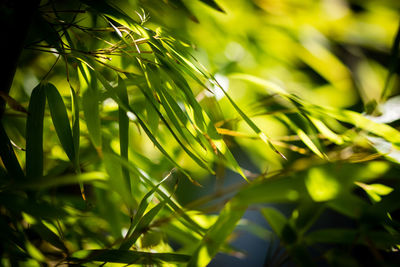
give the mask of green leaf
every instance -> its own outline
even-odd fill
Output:
[[[110,16],[110,17],[115,19],[118,21],[123,21],[129,24],[136,24],[136,22],[122,10],[116,6],[116,5],[111,2],[103,0],[78,0],[81,2],[91,7],[101,14],[105,14]]]
[[[122,107],[118,107],[119,136],[120,146],[120,154],[122,158],[128,159],[129,137],[129,119],[125,111]],[[118,75],[118,86],[115,88],[118,95],[122,102],[129,103],[128,95],[126,86],[122,78]],[[126,183],[128,187],[129,192],[131,192],[131,183],[129,175],[129,170],[122,166],[122,174]]]
[[[340,197],[334,199],[328,202],[327,205],[338,212],[343,214],[351,218],[360,218],[364,211],[368,209],[368,205],[366,202],[359,198],[351,194],[341,194]]]
[[[138,122],[149,138],[153,143],[168,160],[178,168],[192,183],[196,185],[200,185],[200,184],[191,178],[190,174],[179,165],[169,154],[164,148],[157,140],[156,138],[151,132],[141,117],[138,112],[137,112],[131,107],[125,103],[121,101],[121,100],[117,95],[115,88],[111,86],[107,80],[99,73],[98,74],[98,78],[105,88],[110,94],[113,100],[117,102],[119,106],[123,108],[126,112],[130,112],[134,114],[136,117]]]
[[[132,230],[135,229],[135,228],[142,217],[148,206],[150,204],[151,198],[158,189],[161,184],[172,174],[170,173],[159,183],[150,190],[142,199],[133,218],[132,219],[130,227],[128,231],[127,230],[126,238],[127,238],[132,234]]]
[[[9,138],[6,133],[2,122],[0,122],[0,156],[4,165],[7,170],[8,174],[13,178],[17,180],[18,180],[24,177],[24,174],[18,161],[15,154]]]
[[[243,215],[247,208],[246,204],[243,204],[239,199],[235,197],[226,204],[223,209],[220,213],[217,220],[213,226],[209,229],[194,252],[188,264],[189,267],[200,266],[207,266],[214,257],[218,252],[221,247],[225,242],[227,238],[233,231],[236,225],[240,219]]]
[[[159,189],[156,189],[158,194],[175,213],[179,215],[180,221],[192,231],[203,235],[204,229],[199,225],[184,212],[184,210],[176,200],[172,197],[167,196],[166,192],[168,191],[161,184]],[[152,189],[157,187],[143,172],[138,170],[137,167],[130,162],[116,155],[109,154],[110,158],[114,158],[117,161],[123,166],[129,169],[129,171],[140,177],[146,185]]]
[[[42,223],[41,222],[34,224],[31,226],[33,230],[37,232],[41,237],[42,238],[54,246],[64,251],[64,252],[68,252],[68,250],[64,243],[63,243],[58,235],[57,235],[46,226]]]
[[[163,263],[183,263],[189,260],[190,256],[182,254],[170,253],[161,253],[145,252],[135,251],[121,250],[101,249],[96,250],[91,250],[81,251],[75,252],[70,260],[82,264],[82,263],[95,261],[131,264],[154,265],[159,265]],[[81,260],[77,258],[80,253],[86,256]]]
[[[164,206],[165,205],[165,201],[159,203],[144,215],[139,221],[135,227],[131,235],[121,244],[120,249],[123,250],[128,250],[136,241],[143,233],[145,231],[146,231],[149,225]]]
[[[38,178],[42,177],[43,173],[43,123],[44,113],[46,101],[46,95],[45,88],[40,84],[33,89],[30,99],[28,111],[28,115],[26,125],[26,174],[28,178]]]
[[[318,202],[325,201],[336,198],[341,192],[345,188],[342,188],[342,184],[337,180],[335,176],[321,168],[311,168],[305,180],[305,184],[309,194],[314,201]]]
[[[257,125],[244,113],[228,94],[224,88],[218,84],[218,83],[214,78],[214,81],[218,87],[222,90],[224,94],[227,98],[231,104],[243,119],[248,125],[258,136],[261,140],[265,143],[275,152],[283,158],[286,159],[286,157],[274,147],[267,135],[259,129]],[[239,78],[243,77],[241,76],[237,75],[233,77]],[[256,77],[250,76],[248,77],[252,78],[251,77],[255,78]],[[244,76],[245,79],[248,76]],[[254,79],[250,79],[251,82]]]
[[[221,12],[225,13],[225,11],[219,6],[215,0],[199,0],[202,2],[215,9]]]
[[[262,214],[269,224],[274,232],[280,237],[282,237],[282,233],[285,226],[288,222],[287,218],[280,212],[277,210],[273,208],[268,207],[266,208],[260,209]]]
[[[390,95],[391,94],[393,89],[394,89],[391,83],[392,78],[395,73],[399,63],[398,60],[400,45],[400,24],[399,24],[395,38],[392,47],[390,58],[389,72],[385,81],[384,87],[381,94],[381,100],[385,101]]]
[[[101,131],[101,125],[99,111],[99,103],[98,86],[95,71],[89,71],[87,67],[82,65],[81,72],[82,76],[88,78],[87,86],[82,93],[82,106],[90,138],[93,144],[96,148],[100,149],[102,144]],[[81,84],[85,84],[85,82],[81,80]]]
[[[301,114],[293,114],[290,118],[283,114],[280,114],[279,118],[284,122],[296,133],[306,146],[310,148],[315,154],[322,158],[326,158],[327,157],[321,150],[321,146],[316,136],[316,132],[312,130],[307,121]],[[299,122],[299,120],[303,127],[307,128],[308,131],[306,132],[295,123],[295,121]]]
[[[74,142],[70,125],[65,105],[60,94],[57,89],[53,84],[50,83],[43,85],[45,89],[51,116],[57,135],[62,146],[68,157],[72,163],[75,163],[75,153]]]
[[[56,187],[60,186],[71,185],[81,183],[89,183],[98,181],[101,182],[107,182],[108,176],[101,172],[86,172],[81,174],[71,174],[55,177],[44,177],[40,179],[30,182],[19,183],[15,184],[15,188],[22,189],[44,189]]]
[[[359,234],[353,229],[324,229],[320,230],[317,230],[310,233],[305,236],[305,240],[308,244],[321,243],[337,243],[350,244],[354,242]]]
[[[74,145],[75,153],[75,169],[80,173],[79,158],[80,136],[80,129],[79,108],[79,101],[78,97],[75,92],[74,88],[70,87],[71,98],[72,106],[72,132]]]
[[[388,141],[393,143],[394,145],[399,146],[400,142],[400,132],[388,125],[381,123],[375,122],[356,112],[348,110],[340,110],[326,107],[314,106],[315,105],[308,107],[315,112],[317,112],[324,116],[330,116],[340,121],[352,124],[357,127],[364,130],[374,134],[382,137]]]
[[[304,181],[303,177],[285,177],[273,179],[267,179],[261,182],[254,182],[249,186],[243,189],[238,193],[236,197],[244,204],[267,203],[276,203],[293,202],[298,200],[305,195],[305,190]]]

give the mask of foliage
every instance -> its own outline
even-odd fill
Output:
[[[258,210],[269,224],[268,239],[272,242],[278,237],[281,252],[268,251],[265,265],[295,263],[308,266],[323,265],[396,264],[400,242],[399,225],[399,165],[400,133],[398,129],[398,86],[400,30],[398,26],[400,5],[392,1],[250,1],[129,1],[56,0],[40,2],[32,12],[24,43],[15,74],[7,74],[14,84],[1,89],[2,105],[8,105],[1,113],[0,140],[0,184],[1,264],[6,266],[23,265],[31,266],[71,264],[89,266],[123,264],[206,266],[220,252],[234,256],[240,254],[231,244],[237,224],[242,225],[244,213],[250,208]],[[3,17],[18,15],[21,6],[2,4]],[[281,211],[279,203],[290,203],[290,215]],[[327,224],[325,218],[344,221],[343,225]]]

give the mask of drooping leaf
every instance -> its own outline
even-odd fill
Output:
[[[208,230],[206,234],[201,241],[196,247],[196,249],[192,255],[190,260],[187,266],[207,266],[217,253],[220,249],[222,245],[226,242],[227,237],[232,233],[237,223],[243,215],[247,207],[245,203],[240,202],[240,198],[234,198],[226,204],[223,209],[220,213],[217,220],[213,226]]]
[[[171,253],[161,253],[145,252],[137,251],[119,250],[103,249],[94,250],[80,251],[75,252],[71,260],[77,263],[83,264],[83,263],[91,261],[131,264],[155,265],[159,265],[163,263],[183,263],[188,261],[189,257],[188,255]],[[83,258],[78,258],[79,254],[84,254]]]
[[[78,97],[75,92],[74,88],[70,87],[71,98],[72,106],[72,134],[74,143],[75,155],[75,169],[79,170],[80,172],[79,161],[79,157],[80,137],[80,125],[79,112],[80,110],[79,105],[79,101]]]
[[[82,64],[80,70],[82,97],[82,108],[84,113],[85,119],[90,137],[94,145],[97,149],[101,148],[102,141],[101,136],[101,125],[99,113],[99,97],[97,80],[95,72],[91,70],[87,67]]]
[[[222,12],[225,13],[225,11],[219,6],[215,0],[199,0],[202,2],[217,10]]]
[[[196,233],[203,234],[204,230],[202,227],[187,215],[182,207],[173,197],[167,196],[167,190],[160,184],[160,188],[156,189],[157,193],[175,213],[179,215],[178,218],[182,218],[181,221],[183,224]],[[144,172],[139,171],[136,166],[124,159],[115,155],[108,155],[112,157],[122,165],[129,169],[130,172],[135,174],[139,176],[147,186],[152,189],[157,187],[147,176],[142,173]]]
[[[281,213],[277,210],[273,208],[269,207],[261,209],[261,212],[275,233],[280,237],[282,237],[282,232],[285,226],[288,222],[287,218]]]
[[[33,89],[29,103],[28,114],[26,125],[26,174],[28,178],[38,178],[42,177],[43,173],[43,122],[46,99],[46,95],[45,88],[40,84]]]
[[[128,159],[129,136],[129,119],[125,111],[122,107],[118,107],[119,130],[120,151],[121,157]],[[121,100],[126,103],[129,103],[128,95],[126,86],[122,78],[118,75],[118,85],[116,89],[118,95]],[[122,166],[122,173],[127,186],[128,186],[129,192],[131,192],[131,183],[129,174],[129,170]]]
[[[32,229],[38,233],[42,238],[54,246],[64,251],[64,252],[68,252],[68,249],[58,235],[56,234],[45,225],[43,223],[39,222],[37,223],[32,225]]]
[[[57,89],[53,84],[49,83],[43,85],[47,98],[51,116],[56,132],[62,146],[68,157],[73,164],[75,161],[75,148],[71,129],[65,105],[62,98]]]
[[[120,247],[121,250],[126,250],[130,248],[137,240],[143,233],[145,230],[146,232],[149,225],[164,206],[165,205],[165,201],[159,203],[145,214],[138,222],[134,228],[134,229],[131,235],[124,241]]]

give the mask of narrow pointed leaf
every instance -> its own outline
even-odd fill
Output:
[[[123,108],[119,106],[118,109],[119,135],[120,147],[120,151],[121,157],[128,159],[129,136],[129,119],[126,112]],[[126,103],[129,103],[128,95],[126,86],[122,78],[118,75],[118,85],[116,89],[118,95],[121,100]],[[122,174],[126,183],[128,187],[129,192],[131,192],[131,184],[130,180],[129,171],[124,167],[122,167]]]
[[[122,250],[100,249],[98,250],[79,251],[74,254],[83,254],[88,255],[83,259],[76,258],[71,258],[72,261],[82,264],[83,263],[93,261],[106,262],[119,263],[130,264],[153,265],[159,265],[163,263],[183,263],[189,261],[189,256],[183,254],[169,253],[160,253],[146,252],[134,251]]]
[[[225,13],[225,11],[219,6],[215,0],[199,0],[202,2],[219,11]]]
[[[74,145],[75,153],[75,169],[79,171],[80,173],[79,160],[79,156],[80,136],[80,131],[79,110],[79,102],[78,97],[75,92],[74,88],[70,88],[72,107],[72,133]]]
[[[126,250],[130,248],[143,233],[148,227],[151,222],[152,222],[154,218],[160,211],[164,206],[165,205],[165,201],[163,201],[158,204],[145,214],[140,220],[137,224],[132,233],[127,239],[127,240],[123,242],[120,248],[122,250]]]
[[[49,107],[52,119],[57,135],[63,148],[71,162],[75,163],[75,154],[74,143],[71,129],[65,105],[60,94],[57,89],[53,84],[49,83],[44,85],[48,102]]]
[[[99,100],[97,84],[97,80],[94,72],[90,70],[90,81],[87,89],[83,91],[82,96],[82,106],[90,138],[93,143],[94,147],[100,148],[102,143],[101,134],[101,126],[99,112]]]
[[[246,210],[247,206],[240,203],[238,199],[234,198],[225,205],[223,209],[220,213],[216,222],[207,232],[201,241],[197,246],[195,251],[192,256],[188,264],[189,267],[202,266],[207,266],[214,257],[218,252],[222,246],[226,241],[227,237],[232,233],[236,225]]]
[[[12,146],[9,138],[6,133],[2,123],[0,123],[0,156],[5,167],[10,176],[18,180],[24,177],[24,174],[16,156]]]
[[[45,88],[40,84],[33,89],[29,103],[28,114],[26,125],[26,173],[27,177],[32,178],[38,178],[42,177],[43,173],[43,122],[46,99]]]

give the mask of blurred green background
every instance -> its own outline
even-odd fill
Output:
[[[270,139],[272,144],[288,159],[282,157],[263,142],[212,79],[199,78],[208,86],[207,90],[187,73],[185,77],[194,95],[227,146],[218,147],[226,157],[230,149],[250,183],[246,182],[229,159],[225,161],[206,153],[202,154],[216,174],[212,175],[193,160],[174,139],[139,89],[146,72],[122,56],[111,54],[100,59],[111,66],[100,70],[114,88],[120,83],[112,69],[133,72],[137,80],[126,78],[130,104],[142,114],[146,124],[163,147],[203,188],[190,182],[178,168],[164,186],[195,220],[206,229],[214,224],[220,211],[230,198],[243,200],[249,208],[229,239],[241,252],[225,244],[222,249],[228,256],[218,255],[210,266],[262,266],[278,266],[284,262],[289,266],[295,262],[304,264],[299,247],[328,243],[330,238],[338,245],[314,246],[309,253],[321,263],[338,266],[363,264],[389,258],[393,264],[391,250],[396,253],[399,247],[398,220],[398,181],[400,156],[398,131],[400,115],[398,49],[395,40],[399,32],[400,2],[387,0],[250,0],[187,1],[175,0],[153,1],[120,0],[107,2],[136,20],[138,24],[171,41],[180,53],[200,69],[208,71],[239,107]],[[132,184],[133,197],[124,186],[118,163],[106,153],[120,153],[118,105],[98,82],[101,127],[97,143],[88,129],[87,118],[80,114],[80,168],[83,173],[118,177],[105,183],[87,186],[88,202],[84,203],[80,197],[77,184],[52,188],[44,183],[44,191],[37,191],[39,198],[66,210],[68,215],[59,227],[63,229],[75,228],[65,236],[69,251],[110,247],[119,242],[129,226],[130,207],[126,202],[132,201],[135,210],[150,188],[137,179]],[[84,90],[82,73],[78,71],[79,60],[72,59],[68,62],[70,73],[66,73],[65,60],[57,58],[61,51],[56,45],[59,40],[70,43],[65,36],[52,40],[62,30],[47,22],[55,19],[51,9],[54,1],[42,1],[39,14],[45,19],[36,18],[26,41],[9,95],[23,106],[27,108],[32,91],[43,79],[54,84],[62,96],[71,120],[73,104],[67,74],[73,87]],[[117,32],[85,32],[82,28],[104,28],[111,25],[101,17],[102,7],[93,1],[55,1],[57,10],[78,10],[85,7],[86,13],[64,12],[57,19],[64,22],[74,19],[80,27],[69,29],[77,48],[87,51],[106,49],[119,38]],[[160,218],[143,235],[137,248],[150,251],[195,254],[194,244],[201,244],[202,237],[182,226],[171,210],[163,209]],[[147,136],[134,116],[130,116],[128,158],[156,184],[175,167]],[[74,170],[56,134],[47,109],[44,124],[44,177],[50,179],[74,175]],[[2,119],[3,125],[14,146],[19,161],[24,167],[26,138],[26,116],[8,107]],[[368,244],[361,249],[352,249],[354,235],[363,235],[371,230],[383,231],[371,237],[373,245]],[[309,230],[341,228],[341,232],[321,232],[308,237]],[[275,220],[296,233],[294,238],[275,225]],[[142,43],[141,49],[150,51],[145,60],[154,60],[149,47]],[[173,92],[180,89],[168,80],[165,85]],[[284,245],[295,260],[285,258],[286,249],[280,249],[278,244]],[[182,107],[185,103],[182,96],[176,96],[176,103]],[[45,224],[56,233],[56,222]],[[158,205],[160,198],[150,201],[150,208]],[[375,217],[380,206],[385,219]],[[25,212],[22,221],[34,222]],[[6,177],[2,175],[2,185],[8,190]],[[142,37],[139,29],[134,37]],[[280,177],[282,184],[273,182]],[[292,204],[270,205],[288,202]]]

